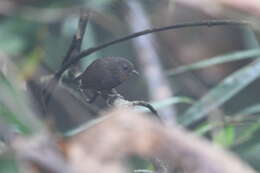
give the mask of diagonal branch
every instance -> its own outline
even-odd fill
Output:
[[[72,40],[69,48],[64,58],[62,63],[61,68],[62,69],[66,66],[66,70],[68,67],[65,65],[70,62],[71,62],[77,54],[80,54],[81,48],[82,43],[86,29],[89,20],[90,14],[91,13],[84,11],[82,8],[80,12],[80,17],[78,25],[78,29],[74,36]],[[57,79],[61,78],[53,77],[47,85],[44,91],[44,95],[43,93],[44,99],[43,99],[45,110],[47,110],[48,104],[51,98],[51,95],[58,83]],[[74,65],[75,65],[75,63],[71,64]]]
[[[218,20],[214,21],[207,21],[195,22],[191,22],[180,24],[172,25],[164,27],[149,29],[131,34],[117,39],[111,41],[100,45],[95,47],[94,47],[84,50],[79,54],[72,59],[72,60],[65,64],[64,65],[55,75],[55,77],[58,81],[59,80],[64,71],[72,65],[76,63],[81,59],[84,57],[89,55],[97,51],[115,44],[128,40],[141,36],[152,33],[157,32],[169,30],[176,29],[191,27],[199,27],[203,26],[210,27],[224,25],[249,25],[249,23],[247,22],[241,21],[221,20]]]

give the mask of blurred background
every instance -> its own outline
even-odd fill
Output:
[[[111,56],[117,56],[124,57],[133,62],[140,73],[139,77],[134,76],[118,87],[118,91],[128,100],[142,100],[150,102],[157,108],[166,124],[172,125],[178,122],[186,126],[199,135],[203,135],[214,142],[230,149],[237,153],[243,159],[256,169],[260,170],[259,162],[260,158],[260,120],[259,116],[260,108],[260,79],[260,64],[257,58],[260,57],[260,51],[258,43],[260,24],[260,0],[254,0],[112,0],[61,0],[57,1],[45,0],[0,0],[0,62],[1,80],[0,97],[2,120],[12,114],[13,119],[4,120],[0,123],[2,136],[7,132],[5,126],[14,125],[19,126],[17,118],[29,125],[32,120],[31,115],[52,121],[60,132],[66,132],[98,116],[97,112],[107,107],[104,100],[100,97],[93,105],[86,104],[77,92],[65,82],[70,77],[66,73],[63,78],[64,84],[55,91],[55,97],[50,104],[50,111],[47,117],[40,105],[40,97],[41,83],[46,77],[59,69],[69,47],[73,36],[77,32],[79,9],[84,9],[89,12],[90,16],[82,46],[82,50],[93,47],[128,34],[151,28],[156,28],[175,24],[223,19],[250,22],[250,26],[229,25],[189,28],[165,31],[147,35],[116,44],[95,52],[89,56],[82,59],[79,64],[82,72],[94,59]],[[1,155],[0,160],[0,172],[8,172],[16,169],[13,164],[11,156]],[[21,110],[29,113],[28,117],[20,116]],[[12,92],[8,85],[12,83]]]

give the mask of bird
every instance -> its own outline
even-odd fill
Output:
[[[115,88],[124,82],[133,74],[138,74],[138,73],[135,69],[134,65],[128,60],[126,58],[120,57],[105,57],[103,58],[99,58],[94,61],[87,67],[85,71],[75,78],[75,79],[79,84],[81,89],[86,90],[91,90],[96,92],[100,92],[104,93],[105,92],[109,93],[110,92]]]

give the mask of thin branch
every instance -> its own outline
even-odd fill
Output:
[[[78,30],[73,37],[73,38],[67,53],[63,60],[62,65],[66,64],[72,57],[80,53],[81,49],[82,41],[84,37],[87,26],[89,19],[90,13],[86,12],[82,10],[81,9],[81,13],[78,25]]]
[[[160,118],[156,109],[150,104],[144,101],[134,101],[132,102],[133,106],[141,106],[145,107],[151,111],[153,113]]]
[[[55,75],[55,77],[58,81],[59,80],[64,71],[72,65],[74,64],[84,57],[89,55],[97,51],[112,45],[115,44],[128,40],[141,36],[152,33],[157,32],[175,29],[185,28],[192,27],[199,27],[203,26],[210,27],[222,25],[249,25],[249,23],[247,22],[241,21],[221,20],[218,20],[214,21],[205,21],[195,22],[191,22],[180,24],[172,25],[164,27],[149,29],[131,34],[114,40],[100,45],[95,47],[94,47],[84,50],[78,55],[69,62],[65,64],[64,65]]]

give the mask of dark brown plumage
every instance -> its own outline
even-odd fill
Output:
[[[96,60],[88,66],[86,70],[79,76],[75,79],[80,82],[80,87],[83,89],[88,89],[100,91],[108,91],[108,92],[122,83],[129,78],[129,76],[133,73],[137,73],[134,68],[133,64],[126,59],[125,58],[117,57],[108,57],[104,58],[100,58]]]

